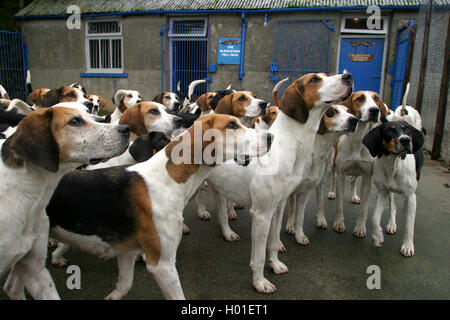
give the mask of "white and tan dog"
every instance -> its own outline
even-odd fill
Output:
[[[47,209],[51,226],[51,234],[56,238],[81,249],[104,258],[117,257],[119,265],[119,277],[115,289],[106,299],[121,299],[132,287],[135,256],[144,252],[147,258],[146,263],[147,270],[152,274],[167,299],[185,299],[175,265],[177,248],[181,240],[184,208],[213,167],[219,167],[228,160],[251,159],[265,154],[269,149],[272,135],[266,132],[245,128],[236,117],[225,115],[208,115],[199,118],[192,127],[147,161],[127,168],[119,167],[89,171],[76,171],[65,176],[59,185]],[[73,187],[81,191],[73,194]],[[242,154],[234,152],[243,149]]]
[[[59,297],[52,279],[45,265],[49,227],[49,223],[45,208],[62,176],[68,172],[83,164],[94,163],[117,155],[125,151],[128,145],[130,132],[127,125],[114,126],[96,122],[87,114],[71,108],[56,106],[52,108],[45,108],[32,112],[19,123],[17,131],[10,137],[1,143],[1,153],[0,170],[3,181],[0,192],[0,275],[8,271],[12,270],[3,288],[11,299],[24,299],[23,286],[27,289],[34,299],[58,299]]]
[[[111,123],[115,123],[119,121],[122,115],[126,109],[144,100],[142,96],[138,91],[134,90],[129,90],[119,89],[115,94],[113,98],[113,103],[117,106],[111,115]]]
[[[370,91],[359,91],[353,93],[348,101],[343,103],[359,120],[358,126],[355,133],[342,136],[335,147],[335,151],[334,170],[336,174],[336,209],[333,227],[336,232],[344,232],[345,228],[343,207],[343,203],[345,180],[345,176],[351,176],[355,177],[362,176],[361,191],[361,207],[354,231],[354,235],[358,237],[364,237],[366,234],[366,224],[368,209],[368,200],[372,183],[373,165],[373,158],[362,143],[363,136],[375,126],[380,123],[382,115],[386,114],[384,104],[377,93]]]
[[[254,160],[245,168],[232,164],[214,168],[208,178],[208,182],[219,195],[216,202],[221,226],[226,228],[228,217],[226,206],[227,199],[246,206],[251,206],[252,224],[252,249],[250,265],[253,272],[253,285],[258,292],[269,293],[276,291],[275,286],[263,276],[267,250],[269,265],[276,274],[286,273],[288,269],[278,258],[278,252],[282,245],[279,240],[279,235],[285,202],[298,185],[306,177],[307,160],[312,152],[315,138],[322,117],[328,107],[349,97],[353,87],[353,79],[351,74],[328,76],[322,73],[311,73],[303,76],[290,85],[283,95],[280,106],[280,112],[268,132],[274,134],[274,139],[271,150],[264,156]],[[232,229],[222,230],[231,240],[235,235]]]
[[[288,218],[286,228],[287,233],[294,235],[298,244],[305,245],[309,244],[309,238],[304,234],[303,227],[305,208],[314,189],[316,190],[317,212],[316,219],[318,228],[327,228],[327,224],[324,211],[324,184],[326,175],[331,161],[332,155],[333,145],[342,135],[355,131],[358,121],[357,117],[349,113],[347,108],[342,105],[333,105],[327,109],[322,119],[315,139],[313,152],[308,160],[310,164],[309,172],[306,174],[307,178],[303,180],[289,198],[289,205]]]

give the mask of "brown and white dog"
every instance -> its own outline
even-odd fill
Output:
[[[59,103],[64,102],[75,102],[79,103],[83,105],[88,109],[92,107],[92,103],[80,89],[73,87],[68,86],[64,86],[56,89],[48,89],[44,88],[33,91],[29,96],[29,101],[37,108],[47,107],[51,107]]]
[[[49,226],[49,220],[44,210],[63,175],[81,165],[93,163],[116,156],[125,151],[129,142],[130,131],[128,126],[120,125],[111,125],[95,122],[89,114],[67,107],[63,103],[51,108],[44,108],[30,113],[19,124],[16,132],[9,138],[0,142],[1,150],[0,172],[4,182],[0,186],[0,275],[12,270],[4,286],[4,290],[11,299],[25,299],[23,287],[27,289],[34,299],[58,299],[59,297],[52,279],[45,266]]]
[[[325,179],[331,160],[332,152],[334,143],[343,135],[347,133],[354,132],[357,126],[358,118],[350,113],[346,107],[342,105],[332,105],[327,110],[322,118],[314,143],[314,148],[310,159],[306,159],[309,163],[309,168],[305,174],[307,178],[303,180],[289,198],[289,203],[288,220],[286,224],[286,232],[295,236],[297,243],[304,245],[309,244],[309,238],[304,234],[303,227],[305,208],[314,189],[316,190],[317,212],[317,227],[322,228],[327,228],[327,224],[324,212],[324,185]]]
[[[281,101],[279,114],[268,132],[273,133],[275,137],[270,150],[267,154],[250,162],[247,168],[243,168],[232,163],[214,168],[208,177],[207,181],[219,195],[216,200],[221,227],[227,227],[228,215],[226,209],[226,203],[227,199],[250,207],[252,218],[252,251],[250,265],[253,272],[253,285],[258,292],[271,293],[276,290],[275,286],[264,277],[264,269],[267,251],[269,264],[276,274],[286,273],[288,269],[278,258],[278,253],[282,245],[279,238],[284,208],[286,201],[290,195],[303,180],[308,178],[306,174],[307,160],[312,152],[316,135],[322,116],[330,105],[338,103],[350,96],[353,86],[353,78],[351,74],[342,74],[331,76],[321,73],[312,73],[303,76],[290,85],[285,92]],[[221,231],[231,238],[236,234],[229,228]]]
[[[93,114],[96,115],[105,110],[106,105],[106,101],[100,96],[92,94],[88,94],[86,98],[92,102],[92,106],[89,111]]]
[[[115,94],[112,101],[116,106],[115,110],[111,115],[111,123],[115,123],[119,121],[122,115],[125,111],[128,108],[144,100],[143,96],[139,92],[135,90],[129,90],[119,89]]]
[[[178,96],[175,93],[171,92],[162,92],[153,98],[152,101],[157,102],[165,106],[168,112],[179,111],[180,107],[180,100]]]
[[[226,115],[207,115],[199,118],[193,126],[146,162],[127,167],[118,167],[89,171],[74,171],[64,176],[47,208],[52,236],[73,246],[104,258],[118,257],[119,267],[119,278],[114,290],[106,299],[120,299],[130,290],[133,281],[134,263],[136,255],[144,252],[147,258],[146,263],[147,270],[152,274],[167,299],[185,299],[176,267],[176,253],[182,236],[183,210],[194,193],[212,169],[229,160],[248,159],[261,156],[269,150],[272,134],[244,127],[237,118]],[[246,145],[248,146],[241,155],[234,151]],[[215,131],[214,138],[207,136]],[[80,192],[73,194],[74,188]]]
[[[378,93],[370,91],[359,91],[353,93],[348,101],[343,103],[349,110],[353,114],[359,119],[358,126],[354,134],[345,135],[341,137],[335,147],[335,151],[334,170],[336,174],[336,209],[333,228],[338,232],[345,232],[343,205],[343,201],[345,180],[345,176],[351,176],[355,177],[362,176],[361,189],[361,207],[354,231],[354,235],[358,237],[364,237],[366,234],[366,223],[368,211],[368,200],[371,188],[373,171],[373,158],[362,143],[362,139],[372,128],[381,123],[381,119],[385,114],[385,106]],[[334,173],[331,174],[333,179]]]

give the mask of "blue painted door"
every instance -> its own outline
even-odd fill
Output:
[[[369,90],[376,92],[380,92],[381,79],[383,59],[383,55],[385,42],[385,38],[374,38],[368,37],[366,38],[341,38],[341,42],[339,62],[339,73],[342,73],[344,69],[353,74],[354,78],[354,91]]]

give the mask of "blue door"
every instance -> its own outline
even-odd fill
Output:
[[[380,89],[385,39],[383,38],[374,38],[368,37],[366,38],[341,38],[341,42],[339,62],[339,73],[342,73],[344,69],[353,74],[354,78],[354,91],[368,90],[380,93]]]

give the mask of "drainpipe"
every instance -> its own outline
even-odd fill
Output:
[[[247,24],[245,21],[245,12],[241,12],[242,22],[241,41],[240,66],[239,77],[239,81],[242,82],[245,75],[244,71],[244,67],[245,47],[245,40]]]

